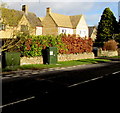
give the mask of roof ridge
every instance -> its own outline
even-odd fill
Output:
[[[83,14],[78,14],[80,15],[70,15],[70,17],[75,16],[83,16]]]
[[[60,15],[63,16],[61,15],[66,16],[70,16],[68,15],[67,15],[56,13],[51,12],[50,14],[55,14]]]

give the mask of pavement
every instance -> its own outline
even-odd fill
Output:
[[[49,68],[45,69],[33,70],[21,70],[17,71],[5,72],[2,73],[2,79],[16,78],[21,77],[27,77],[34,76],[39,74],[39,75],[43,74],[42,75],[46,73],[51,73],[60,71],[69,70],[73,70],[79,68],[80,69],[81,68],[90,67],[94,65],[95,64],[89,64],[87,65],[80,65],[67,67],[63,67]]]

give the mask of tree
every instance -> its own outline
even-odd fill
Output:
[[[97,33],[97,37],[96,41],[97,43],[101,43],[102,45],[100,46],[102,46],[104,42],[109,40],[112,39],[113,39],[113,35],[118,33],[119,32],[118,29],[118,22],[117,22],[115,17],[113,13],[110,9],[111,8],[105,8],[105,10],[104,10],[102,15],[101,18],[101,19],[98,25]]]
[[[119,26],[119,34],[120,32],[120,16],[119,19],[119,24],[118,22]]]

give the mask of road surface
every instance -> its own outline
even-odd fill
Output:
[[[119,91],[120,87],[120,61],[113,61],[111,62],[103,63],[84,66],[80,66],[69,68],[58,70],[51,71],[27,77],[28,76],[15,78],[14,77],[10,79],[3,79],[3,106],[0,107],[3,108],[3,113],[11,113],[26,112],[31,111],[34,113],[38,113],[42,111],[42,113],[44,113],[48,111],[51,112],[56,112],[61,111],[61,112],[73,110],[82,111],[80,110],[85,111],[89,109],[91,110],[112,109],[114,104],[117,107],[113,109],[116,111],[120,102],[120,95]]]

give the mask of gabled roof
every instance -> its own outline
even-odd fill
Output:
[[[90,38],[93,32],[96,28],[95,26],[88,26],[89,32],[89,36]]]
[[[34,13],[28,12],[28,13],[26,16],[25,13],[22,11],[15,10],[13,9],[1,8],[1,10],[2,16],[1,16],[3,20],[3,23],[7,24],[11,26],[15,26],[18,25],[19,22],[23,16],[24,14],[32,27],[38,26],[42,26],[42,25],[40,21],[36,15]]]
[[[82,16],[84,15],[77,15],[71,16],[59,14],[51,12],[51,8],[49,7],[47,8],[46,9],[46,17],[43,18],[39,17],[39,19],[42,23],[45,19],[45,21],[49,21],[50,20],[46,20],[47,16],[50,16],[54,22],[58,27],[62,27],[75,29],[80,21]]]
[[[42,22],[43,21],[45,17],[39,17],[40,21]]]
[[[54,21],[57,25],[57,26],[61,27],[65,27],[72,28],[73,27],[69,16],[65,15],[63,15],[55,13],[51,13],[50,15],[53,19]]]
[[[18,23],[22,17],[23,16],[23,12],[21,11],[17,11],[13,9],[2,8],[0,9],[2,14],[1,17],[3,19],[3,23],[7,24],[11,26],[15,26],[19,24]]]
[[[52,13],[49,13],[49,14],[52,18],[58,27],[62,27],[71,28],[76,28],[82,16],[83,15],[79,15],[69,16],[55,13],[50,12]],[[44,19],[38,18],[42,21]]]
[[[38,26],[42,26],[42,25],[38,17],[33,13],[30,13],[30,12],[26,15],[25,15],[31,26],[35,27]]]
[[[83,15],[73,15],[75,16],[70,16],[70,18],[73,28],[76,28],[82,16]]]

